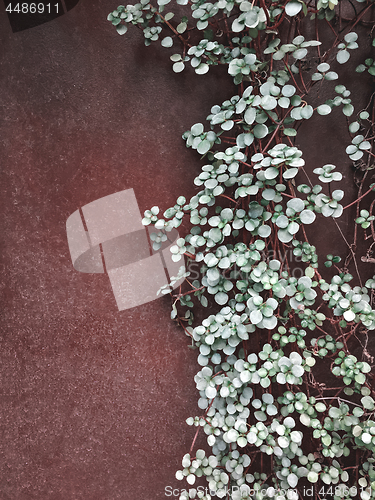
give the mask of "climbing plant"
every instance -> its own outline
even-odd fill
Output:
[[[172,297],[172,319],[180,324],[196,349],[200,368],[194,379],[199,392],[198,415],[187,419],[187,424],[197,429],[191,447],[175,477],[188,483],[180,491],[180,500],[222,498],[235,500],[246,499],[348,498],[375,499],[375,378],[371,371],[371,335],[375,327],[375,276],[361,276],[356,249],[359,239],[369,243],[362,261],[372,264],[375,245],[373,180],[375,123],[374,86],[374,3],[369,0],[212,0],[159,0],[153,3],[143,0],[135,5],[120,6],[107,16],[121,36],[133,24],[143,31],[146,46],[158,41],[169,51],[173,72],[179,73],[190,65],[199,76],[207,73],[211,66],[222,66],[235,85],[234,95],[209,109],[205,123],[195,123],[183,136],[187,147],[196,150],[204,163],[194,182],[198,192],[188,201],[183,195],[161,215],[157,206],[145,212],[143,224],[155,226],[154,249],[158,249],[170,231],[188,217],[191,230],[172,247],[172,260],[181,262],[180,272],[159,291]],[[349,132],[341,141],[348,160],[338,166],[324,161],[317,165],[306,165],[298,143],[301,124],[315,116],[324,119],[337,107]],[[343,238],[342,254],[322,256],[313,243],[315,236],[330,218],[338,232],[333,238]],[[349,61],[358,46],[366,58],[352,70],[355,78],[348,84],[341,68]],[[368,83],[368,104],[357,110],[353,103],[358,78]],[[342,187],[342,176],[352,176],[359,193],[355,201],[347,201]],[[352,206],[355,212],[351,231],[342,231],[339,218]],[[195,449],[198,432],[207,434],[207,450]],[[321,102],[315,90],[325,88],[330,98]],[[195,310],[208,308],[203,321],[196,321]],[[200,270],[193,276],[192,263]]]

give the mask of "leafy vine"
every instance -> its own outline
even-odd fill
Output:
[[[194,0],[158,0],[156,5],[144,0],[135,5],[120,6],[107,17],[122,36],[132,24],[143,31],[146,46],[159,40],[164,48],[179,47],[170,57],[174,73],[182,72],[189,63],[197,75],[205,75],[213,65],[223,65],[237,87],[236,94],[211,109],[205,123],[195,123],[183,136],[187,146],[195,150],[206,161],[194,182],[199,191],[188,201],[182,196],[160,216],[158,206],[146,211],[142,223],[155,226],[153,245],[157,249],[169,231],[180,226],[185,216],[190,218],[191,231],[171,248],[173,261],[186,263],[160,292],[172,296],[172,318],[180,324],[196,348],[201,369],[195,376],[200,414],[186,422],[197,429],[192,445],[175,477],[188,482],[188,489],[181,489],[180,500],[222,498],[233,499],[295,499],[314,494],[315,499],[375,498],[375,377],[371,375],[372,357],[368,350],[369,332],[375,329],[375,278],[361,277],[356,251],[359,234],[370,244],[361,262],[373,264],[375,243],[373,181],[375,125],[374,92],[365,108],[356,112],[350,90],[344,85],[339,71],[358,47],[369,56],[355,69],[374,86],[374,3],[369,0],[220,0],[216,1]],[[351,142],[342,142],[348,156],[347,165],[322,164],[314,168],[306,167],[302,152],[295,144],[300,125],[314,115],[327,116],[336,108],[341,108]],[[314,232],[306,226],[324,224],[324,218],[331,218],[348,251],[341,256],[327,255],[323,272],[313,243]],[[359,195],[355,201],[345,204],[340,182],[352,166]],[[344,211],[355,205],[352,244],[338,222]],[[323,85],[330,89],[331,99],[318,103],[311,90]],[[199,431],[206,433],[210,452],[194,448]],[[200,323],[195,320],[194,309],[204,307],[211,312]],[[196,479],[206,478],[208,489],[196,486]],[[324,279],[325,268],[335,269],[331,279]],[[183,278],[184,284],[174,290],[174,285]],[[198,264],[200,273],[193,273],[193,264]],[[360,348],[362,359],[352,354]]]

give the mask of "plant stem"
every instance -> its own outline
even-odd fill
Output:
[[[345,210],[350,207],[352,206],[362,199],[368,194],[372,191],[374,191],[375,187],[375,186],[373,186],[358,198],[348,205],[343,208],[343,210]]]

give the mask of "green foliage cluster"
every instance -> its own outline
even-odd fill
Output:
[[[235,95],[211,108],[205,123],[195,123],[183,136],[187,147],[196,151],[205,162],[194,182],[198,190],[189,201],[182,196],[161,215],[157,206],[147,210],[142,223],[155,226],[154,248],[158,249],[170,230],[179,227],[185,218],[190,224],[190,232],[171,247],[172,259],[182,264],[178,275],[160,291],[172,297],[172,317],[182,325],[198,353],[199,370],[195,377],[200,415],[186,421],[206,434],[211,453],[193,447],[184,457],[175,478],[188,481],[189,489],[181,491],[180,500],[194,499],[211,500],[210,494],[192,486],[203,476],[216,497],[235,500],[258,499],[296,500],[303,485],[314,486],[316,498],[323,498],[320,488],[333,485],[330,498],[375,498],[375,390],[365,340],[375,328],[374,292],[375,276],[363,284],[350,244],[343,268],[338,267],[342,257],[328,254],[324,269],[332,274],[321,276],[316,248],[307,238],[315,233],[309,226],[325,224],[327,218],[341,231],[337,221],[346,209],[356,204],[356,228],[373,229],[372,203],[366,210],[359,205],[373,195],[373,184],[362,195],[362,189],[371,176],[375,130],[367,109],[355,113],[350,91],[341,83],[341,66],[349,60],[354,50],[366,43],[353,29],[374,6],[370,0],[350,2],[356,14],[352,20],[340,18],[346,0],[320,0],[311,3],[300,0],[191,0],[180,0],[166,12],[172,0],[142,1],[134,5],[120,6],[107,17],[121,35],[133,24],[143,31],[146,45],[159,40],[166,49],[179,45],[181,50],[170,55],[173,72],[180,73],[189,63],[197,75],[205,75],[214,64],[223,66],[237,87]],[[314,116],[328,116],[336,107],[341,109],[347,124],[351,143],[344,144],[349,160],[347,165],[320,164],[308,173],[302,151],[294,144],[300,125]],[[330,187],[341,182],[351,164],[363,173],[358,200],[344,207],[344,190]],[[317,86],[325,85],[333,98],[315,103],[311,90]],[[369,57],[356,70],[370,78],[375,75],[373,58]],[[193,317],[196,307],[210,307],[210,313],[198,324]],[[322,27],[334,33],[331,43],[322,44],[318,35]],[[358,360],[351,350],[359,344],[366,359]],[[191,263],[199,263],[200,276],[192,280]],[[184,278],[188,290],[181,286],[173,292],[174,285]],[[328,381],[319,381],[319,373],[324,373]],[[300,275],[294,274],[298,262]],[[176,21],[182,10],[185,16]]]

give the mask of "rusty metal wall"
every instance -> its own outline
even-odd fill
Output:
[[[191,431],[184,419],[196,413],[196,396],[193,377],[198,369],[186,336],[169,320],[169,300],[164,298],[130,310],[118,311],[107,275],[77,273],[72,267],[64,225],[69,215],[90,201],[133,187],[141,212],[155,204],[165,208],[175,202],[177,193],[193,194],[193,180],[199,168],[194,154],[186,150],[180,134],[201,118],[201,109],[222,101],[227,94],[214,72],[203,84],[196,76],[174,75],[167,57],[156,47],[145,48],[141,32],[132,29],[126,38],[118,36],[106,18],[109,10],[118,6],[109,2],[81,0],[76,7],[54,21],[23,31],[13,33],[2,4],[0,16],[1,112],[1,230],[2,288],[0,412],[0,500],[86,500],[165,499],[165,486],[182,487],[173,477],[191,440]]]

